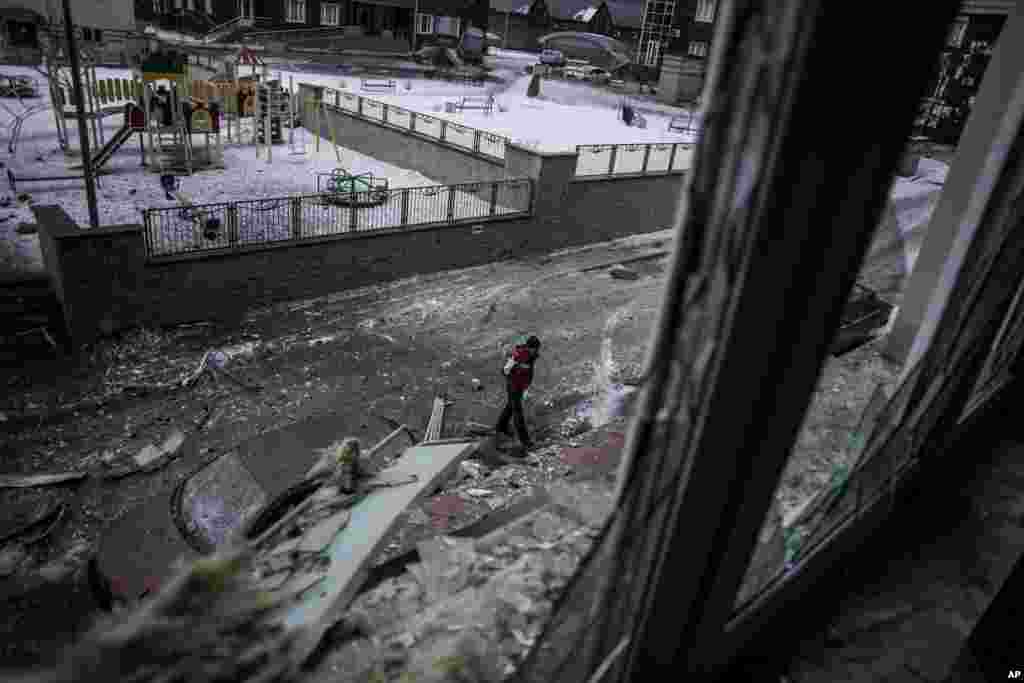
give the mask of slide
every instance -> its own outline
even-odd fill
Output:
[[[114,153],[124,142],[128,140],[135,131],[131,127],[130,122],[126,120],[124,126],[117,131],[93,157],[92,162],[94,171],[101,167],[111,158]]]
[[[450,62],[456,67],[461,67],[465,66],[465,62],[459,57],[455,49],[450,48],[446,48],[445,53]]]

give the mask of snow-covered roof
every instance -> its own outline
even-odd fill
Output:
[[[522,0],[491,0],[490,5],[491,10],[503,13],[524,14],[528,14],[532,2],[525,2]]]
[[[588,7],[584,9],[579,11],[574,14],[573,18],[578,21],[586,22],[590,21],[597,12],[599,8],[593,7]]]

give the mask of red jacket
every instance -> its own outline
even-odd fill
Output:
[[[536,358],[525,345],[516,345],[506,363],[504,372],[510,391],[522,392],[529,388],[533,378],[534,365]]]

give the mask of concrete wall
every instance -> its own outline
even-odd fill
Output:
[[[330,141],[333,127],[339,145],[395,165],[417,171],[443,184],[495,180],[518,176],[509,173],[504,161],[439,143],[436,139],[381,125],[329,108],[320,123],[320,135]],[[302,86],[300,90],[300,102],[313,95],[309,88]],[[316,129],[315,119],[304,121],[309,129]],[[517,167],[532,166],[530,161],[520,160]]]
[[[220,256],[203,256],[171,262],[147,262],[142,226],[117,226],[88,231],[75,226],[59,207],[36,207],[45,262],[64,309],[66,321],[76,343],[86,343],[104,334],[138,325],[166,325],[199,320],[237,320],[250,308],[281,301],[315,296],[414,275],[479,265],[531,252],[544,252],[668,228],[672,225],[684,176],[678,175],[592,180],[573,179],[575,154],[544,158],[537,172],[533,216],[521,218],[337,236],[318,241],[284,245]]]

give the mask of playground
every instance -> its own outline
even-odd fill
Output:
[[[302,128],[288,128],[286,119],[272,126],[271,137],[278,140],[268,155],[254,116],[258,103],[253,96],[237,98],[252,112],[248,118],[229,111],[221,115],[216,132],[205,132],[191,120],[165,123],[170,108],[153,96],[150,117],[152,132],[133,127],[145,113],[133,95],[143,82],[131,70],[95,67],[97,89],[114,91],[98,108],[102,112],[87,121],[94,165],[97,169],[97,196],[101,226],[141,222],[144,209],[209,204],[317,193],[319,174],[359,176],[368,175],[392,188],[435,186],[436,180],[334,145]],[[49,102],[46,79],[29,67],[7,66],[5,73],[33,80],[38,94],[35,98],[4,99],[6,138],[0,148],[4,187],[0,194],[0,277],[43,272],[37,235],[22,233],[18,226],[35,224],[31,205],[60,204],[79,225],[89,226],[85,187],[82,177],[77,121],[58,117]],[[155,94],[162,85],[165,89],[161,96],[169,99],[169,80],[154,80],[146,84]],[[361,179],[347,185],[334,183],[339,190],[361,191]],[[171,190],[164,186],[163,176],[175,178]],[[73,109],[65,101],[62,114],[68,116]],[[190,136],[191,150],[185,149],[183,137]],[[17,139],[10,148],[17,124]],[[144,148],[147,166],[142,166]]]
[[[101,225],[140,223],[145,209],[181,209],[171,237],[177,241],[197,227],[205,231],[206,214],[191,207],[317,193],[327,187],[339,189],[338,195],[357,197],[357,206],[347,206],[343,197],[332,204],[339,221],[349,224],[348,211],[364,210],[368,226],[380,222],[375,214],[395,213],[384,193],[388,189],[438,186],[437,180],[334,144],[326,130],[323,138],[290,123],[317,114],[286,95],[305,83],[327,86],[509,137],[513,141],[546,152],[573,151],[577,144],[689,142],[696,136],[691,120],[684,131],[678,122],[689,112],[644,101],[634,103],[645,128],[623,122],[623,96],[586,85],[550,79],[543,80],[539,97],[526,97],[530,76],[508,68],[484,85],[417,78],[324,75],[290,63],[267,65],[246,62],[241,53],[227,76],[195,81],[177,63],[152,61],[136,70],[86,66],[82,78]],[[23,67],[8,66],[3,75],[33,86],[35,96],[3,97],[0,121],[7,133],[0,155],[6,187],[0,196],[0,273],[41,272],[42,265],[31,205],[60,204],[79,225],[89,225],[70,78]],[[459,200],[468,205],[476,200],[469,195]],[[275,144],[267,145],[266,131]]]

